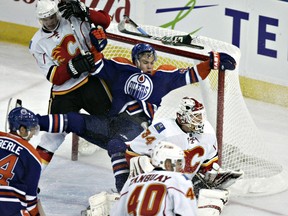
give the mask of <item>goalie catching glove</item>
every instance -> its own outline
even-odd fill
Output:
[[[243,176],[244,172],[240,170],[231,170],[227,169],[227,170],[221,168],[217,163],[213,163],[212,168],[211,170],[206,172],[205,175],[204,175],[200,173],[198,174],[203,178],[207,185],[208,185],[212,188],[219,189],[226,189],[236,182],[239,179]]]
[[[88,12],[86,12],[90,10],[87,10],[85,4],[79,1],[71,1],[67,2],[62,2],[58,4],[59,11],[62,13],[62,17],[66,19],[70,19],[73,16],[79,18],[83,21],[86,20],[87,15],[88,17]]]
[[[80,54],[75,57],[68,62],[67,68],[68,72],[72,78],[79,78],[82,73],[85,72],[91,72],[95,65],[94,60],[94,55],[90,53],[86,53],[85,55]]]
[[[231,56],[225,53],[220,53],[212,51],[210,53],[210,68],[212,69],[219,70],[234,70],[236,66],[236,62],[234,58]]]
[[[104,29],[100,26],[96,27],[98,28],[93,28],[91,29],[89,34],[91,42],[98,52],[100,52],[106,47],[107,43],[107,36]]]

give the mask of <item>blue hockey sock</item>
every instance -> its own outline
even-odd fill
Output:
[[[117,191],[120,192],[125,183],[128,178],[129,174],[129,166],[126,160],[125,155],[126,149],[126,145],[122,140],[116,139],[112,139],[114,140],[109,141],[107,147],[108,153],[111,159],[112,166],[115,179],[115,183]]]

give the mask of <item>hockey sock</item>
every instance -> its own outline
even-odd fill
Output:
[[[66,114],[56,114],[42,115],[37,115],[37,117],[39,121],[40,130],[52,133],[59,133],[68,132],[66,133],[72,132],[77,134],[80,135],[85,132],[85,122],[84,117],[80,114],[76,112],[70,112]]]
[[[126,181],[129,175],[129,167],[125,157],[126,145],[122,140],[116,139],[112,139],[114,140],[109,141],[107,147],[108,153],[111,159],[112,166],[115,179],[115,183],[117,191],[120,192]]]
[[[65,132],[65,130],[67,126],[67,116],[63,114],[48,114],[50,115],[46,115],[40,116],[42,115],[37,115],[37,117],[39,121],[40,130],[52,133],[60,133]]]

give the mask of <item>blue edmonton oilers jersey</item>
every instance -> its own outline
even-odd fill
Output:
[[[1,215],[15,215],[15,212],[18,212],[22,209],[27,209],[31,215],[34,215],[34,209],[37,209],[37,192],[38,184],[41,172],[41,160],[39,155],[34,147],[25,140],[18,136],[8,133],[0,132],[0,209]]]
[[[171,65],[163,65],[159,67],[151,74],[145,74],[127,59],[122,57],[118,57],[110,60],[106,59],[102,59],[96,63],[96,71],[91,74],[103,79],[110,84],[113,97],[111,110],[110,114],[113,115],[126,111],[132,115],[139,112],[144,111],[147,116],[152,119],[155,112],[160,105],[162,98],[171,91],[178,88],[198,81],[197,77],[193,68],[178,69]]]

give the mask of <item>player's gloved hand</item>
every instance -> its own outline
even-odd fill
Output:
[[[152,171],[155,167],[151,164],[151,161],[149,157],[144,155],[140,156],[137,156],[130,159],[130,169],[129,178],[134,177],[143,173],[148,173]]]
[[[68,1],[70,2],[62,3],[62,2],[58,4],[59,11],[62,13],[62,17],[66,19],[72,18],[70,17],[72,16],[77,17],[81,19],[83,21],[85,20],[87,16],[88,16],[87,11],[85,4],[79,1]]]
[[[85,72],[91,72],[95,65],[94,60],[94,55],[90,53],[86,53],[85,55],[80,54],[69,61],[67,67],[68,71],[72,78],[79,78],[82,73]]]
[[[97,26],[97,28],[93,28],[91,29],[89,34],[91,42],[98,52],[100,52],[106,47],[107,43],[107,36],[104,29],[100,26]]]
[[[231,56],[225,53],[220,53],[212,51],[210,53],[210,68],[212,69],[219,70],[234,70],[236,66],[236,62],[234,58]]]

